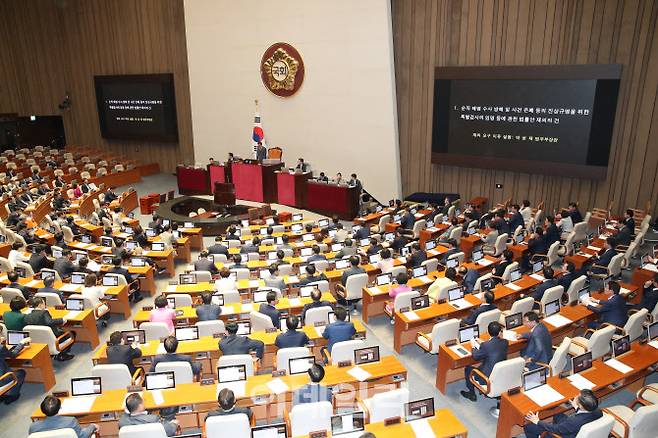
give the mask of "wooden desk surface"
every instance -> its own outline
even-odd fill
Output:
[[[449,409],[440,409],[435,411],[435,416],[427,420],[437,438],[444,438],[460,436],[465,438],[468,432],[467,428],[461,423]],[[400,424],[385,426],[383,422],[372,423],[365,426],[365,430],[376,435],[377,438],[392,438],[411,437],[416,436],[410,423],[405,423],[403,420]]]

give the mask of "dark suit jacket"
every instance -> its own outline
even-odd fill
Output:
[[[278,328],[279,326],[280,313],[275,307],[270,304],[266,303],[261,303],[259,307],[259,312],[263,314],[269,316],[272,321],[274,327]]]
[[[223,254],[228,256],[228,248],[220,244],[215,244],[207,248],[210,254]]]
[[[473,349],[473,359],[477,361],[482,363],[478,368],[487,376],[490,375],[496,363],[507,359],[508,341],[504,339],[496,337],[482,343],[479,349]]]
[[[396,236],[390,246],[394,251],[398,252],[408,243],[408,239],[406,237],[402,236]]]
[[[26,325],[34,325],[47,326],[51,328],[55,336],[61,336],[64,332],[60,326],[64,323],[62,318],[53,319],[48,311],[49,310],[42,310],[34,309],[28,314],[26,314],[24,319]]]
[[[216,410],[209,411],[206,418],[214,416],[218,416],[238,414],[243,414],[247,415],[250,421],[251,421],[253,415],[251,409],[246,407],[239,407],[235,406],[232,410],[228,411],[223,411],[221,408]]]
[[[20,290],[25,298],[28,299],[32,296],[29,290],[26,286],[20,285],[22,284],[15,282],[9,283],[6,287],[12,288]]]
[[[474,324],[478,316],[483,313],[497,308],[496,304],[482,304],[471,311],[471,312],[467,317],[462,320],[465,325],[470,325]]]
[[[358,240],[356,241],[363,239],[370,236],[370,230],[368,226],[364,226],[359,229],[353,234],[353,239]]]
[[[154,356],[150,372],[154,372],[156,369],[156,364],[163,362],[186,362],[191,364],[192,370],[195,375],[199,375],[201,371],[202,365],[200,362],[193,362],[190,356],[174,353],[165,353],[165,354]]]
[[[544,294],[548,289],[557,285],[557,281],[554,277],[553,279],[547,279],[540,284],[536,286],[535,290],[528,296],[532,296],[535,301],[540,301]]]
[[[602,322],[606,322],[622,328],[626,323],[628,318],[625,299],[619,295],[614,295],[606,301],[601,301],[600,306],[588,306],[589,309],[601,316]]]
[[[561,276],[558,280],[558,285],[564,286],[563,287],[565,292],[567,291],[573,281],[580,276],[576,273],[578,272],[569,273],[571,272],[567,272]]]
[[[494,276],[501,277],[505,271],[505,269],[513,262],[501,261],[501,262],[494,266]]]
[[[540,431],[544,433],[544,431],[557,434],[564,438],[575,438],[582,426],[593,421],[597,420],[602,416],[602,412],[598,409],[592,412],[582,412],[566,417],[562,421],[553,423],[548,423],[544,421],[540,421],[537,425]]]
[[[219,271],[217,267],[214,263],[207,259],[200,259],[194,262],[194,270],[199,271],[208,271],[212,273],[213,274],[217,274]]]
[[[312,276],[308,276],[308,275],[300,280],[299,285],[304,286],[311,283],[320,281],[327,280],[326,274],[322,273],[318,275],[316,271],[316,274]]]
[[[446,264],[448,259],[451,255],[456,254],[460,252],[460,249],[456,248],[452,248],[443,254],[441,261],[442,264]]]
[[[134,374],[137,368],[133,363],[133,359],[141,357],[143,352],[138,348],[133,348],[129,345],[112,345],[107,347],[107,360],[109,364],[123,364],[127,365],[132,376]]]
[[[521,226],[523,229],[525,224],[523,217],[520,213],[521,212],[516,212],[518,213],[513,214],[511,218],[509,220],[509,229],[513,234],[514,232],[518,226]]]
[[[569,215],[572,220],[572,222],[574,225],[578,223],[583,221],[583,219],[582,215],[579,210],[578,211],[577,209],[572,212]]]
[[[338,321],[333,323],[326,326],[323,333],[323,337],[328,340],[327,348],[330,353],[332,348],[335,343],[352,339],[352,337],[356,332],[355,328],[352,322]]]
[[[240,354],[248,354],[252,351],[255,351],[258,358],[262,358],[264,350],[264,342],[257,340],[253,340],[247,337],[235,335],[229,335],[219,341],[219,347],[223,355]]]
[[[529,358],[534,362],[549,363],[553,355],[552,344],[552,338],[550,333],[546,327],[541,322],[531,331],[523,334],[522,338],[527,339],[529,344],[521,351],[522,357]]]
[[[408,264],[412,267],[419,267],[427,258],[426,252],[424,250],[420,249],[420,250],[414,252],[409,256],[408,260]]]
[[[198,319],[198,321],[210,321],[219,319],[221,312],[221,306],[214,304],[202,304],[195,308]]]
[[[127,269],[120,267],[113,267],[107,271],[110,273],[122,275],[125,279],[128,284],[130,284],[131,280],[132,280],[131,275]]]
[[[303,331],[291,330],[286,331],[288,332],[281,333],[277,336],[275,342],[275,346],[280,349],[283,348],[302,347],[306,345],[309,340],[307,335]]]
[[[53,268],[55,270],[58,272],[61,278],[65,278],[70,276],[76,269],[75,265],[66,257],[60,257],[54,261]]]
[[[651,286],[644,288],[641,302],[637,304],[634,308],[639,309],[643,309],[641,308],[647,309],[650,313],[655,307],[658,302],[658,289]]]
[[[343,271],[343,272],[341,276],[341,282],[343,286],[345,286],[347,279],[352,275],[363,273],[365,273],[364,269],[360,267],[351,267]]]
[[[406,212],[401,219],[401,227],[409,230],[413,229],[413,227],[415,223],[415,219],[414,215],[409,212]]]
[[[46,268],[48,265],[48,261],[46,257],[38,254],[32,254],[29,259],[28,262],[32,268],[35,273],[40,271],[42,268]]]
[[[306,313],[309,309],[326,306],[333,308],[333,306],[330,302],[321,300],[322,301],[314,301],[310,303],[304,305],[304,306],[301,313],[302,319],[303,321],[306,317]]]
[[[544,238],[546,242],[547,247],[548,247],[555,242],[560,240],[560,233],[557,226],[553,223],[551,223],[547,228],[544,234]]]
[[[529,239],[528,244],[528,251],[530,255],[541,254],[547,254],[548,248],[544,239],[540,237],[540,238]]]
[[[60,290],[50,287],[45,287],[37,289],[37,293],[45,292],[46,293],[53,293],[57,294],[62,302],[63,303],[65,303],[65,298],[64,294]]]

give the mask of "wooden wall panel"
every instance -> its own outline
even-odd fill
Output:
[[[396,77],[403,191],[405,195],[418,191],[459,192],[466,200],[479,195],[487,196],[492,204],[511,198],[515,200],[529,199],[534,205],[543,200],[549,209],[565,206],[571,199],[580,202],[583,208],[604,207],[613,200],[617,212],[626,207],[644,208],[650,200],[653,216],[658,212],[658,64],[658,3],[651,0],[392,0]],[[597,181],[494,170],[437,165],[431,163],[431,141],[434,68],[438,66],[490,65],[603,64],[622,63],[623,70],[607,180]],[[503,183],[503,190],[495,189],[495,183]]]
[[[0,65],[0,112],[17,112],[22,115],[31,114],[62,114],[68,143],[104,147],[147,162],[159,162],[162,170],[172,171],[180,161],[192,162],[194,156],[184,20],[183,0],[5,0],[0,3],[0,15],[4,19],[0,30],[0,51],[3,61]],[[174,73],[179,139],[178,143],[106,140],[100,136],[93,77],[98,75],[144,73]],[[72,107],[68,110],[59,110],[58,106],[67,91],[71,93]]]

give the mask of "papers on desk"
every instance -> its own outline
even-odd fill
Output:
[[[517,291],[522,289],[522,287],[517,285],[513,283],[507,283],[505,286],[510,289],[514,291]]]
[[[424,215],[420,213],[417,213],[413,216],[417,219],[421,219],[420,218],[424,217]]]
[[[481,292],[473,294],[478,300],[483,301],[484,301],[484,292]]]
[[[152,390],[154,391],[150,391],[153,398],[154,403],[159,406],[160,405],[164,403],[164,398],[162,392],[162,390]]]
[[[65,316],[65,317],[67,320],[71,320],[78,316],[81,312],[82,311],[69,311]]]
[[[294,275],[289,275],[288,278],[288,283],[291,284],[299,283],[299,279],[298,276]]]
[[[376,295],[380,295],[378,294],[386,293],[378,286],[372,286],[374,287],[369,287],[368,290],[371,294]]]
[[[62,291],[69,292],[77,292],[80,288],[81,287],[80,285],[72,284],[65,284],[58,288]]]
[[[38,285],[40,284],[41,280],[32,280],[25,284],[25,286],[27,286],[29,288],[34,288]]]
[[[610,359],[606,361],[604,361],[605,364],[614,369],[622,373],[622,374],[626,374],[634,370],[632,368],[616,359]]]
[[[222,383],[218,383],[216,392],[217,396],[221,390],[227,388],[225,389],[230,389],[234,393],[236,397],[244,397],[246,394],[246,381],[238,381]]]
[[[588,249],[592,251],[599,252],[602,248],[597,247],[589,245],[588,244],[587,249]]]
[[[156,354],[160,355],[161,354],[166,354],[167,352],[164,346],[164,343],[159,343],[159,344],[156,350]]]
[[[220,306],[221,310],[221,314],[226,315],[224,314],[230,313],[228,314],[233,313],[233,307],[231,306]]]
[[[620,294],[625,295],[630,293],[632,291],[623,287],[620,287]]]
[[[299,298],[290,298],[289,301],[289,305],[292,307],[296,307],[301,306],[301,299]]]
[[[578,252],[577,255],[578,255],[585,258],[589,259],[590,258],[594,256],[591,254],[580,252]]]
[[[253,311],[253,304],[251,303],[247,303],[249,304],[242,304],[241,307],[241,313],[249,312]]]
[[[440,254],[440,253],[436,250],[433,249],[426,252],[432,257],[436,256]]]
[[[427,276],[422,276],[417,278],[424,283],[430,283],[434,281]]]
[[[99,249],[99,248],[101,249],[106,247],[102,247],[97,245],[90,245],[87,249],[90,251],[95,251]]]
[[[63,401],[58,414],[63,415],[78,413],[85,413],[90,411],[93,404],[97,396],[78,396],[66,398]]]
[[[457,309],[462,309],[474,306],[470,302],[463,298],[451,301],[448,303]]]
[[[653,272],[658,272],[658,266],[653,264],[648,263],[643,265],[642,264],[642,269],[649,270]]]
[[[3,282],[8,280],[8,279],[7,275],[0,275],[0,281],[4,281]]]
[[[277,395],[285,392],[289,390],[290,389],[288,385],[281,379],[279,378],[275,378],[267,383],[268,388]]]
[[[365,370],[358,366],[354,367],[348,371],[348,373],[359,381],[362,382],[366,380],[372,376],[369,372]]]
[[[595,384],[579,374],[575,374],[567,377],[567,378],[573,386],[580,390],[587,389],[593,389],[595,386]]]
[[[484,258],[483,258],[479,260],[475,263],[481,266],[488,266],[494,263],[494,262],[488,259]]]
[[[439,231],[438,228],[434,227],[428,227],[425,229],[431,233],[433,233]]]
[[[416,312],[412,310],[411,311],[403,312],[402,314],[410,321],[415,321],[419,319],[421,319],[420,318]]]
[[[177,291],[177,285],[168,285],[166,289],[167,294],[168,293],[172,293]]]
[[[658,340],[653,340],[655,341],[648,342],[648,345],[654,348],[658,349]]]
[[[557,328],[567,325],[572,323],[573,321],[559,314],[555,314],[545,318],[544,319],[543,321]]]
[[[321,325],[323,326],[319,326],[315,327],[316,332],[318,336],[319,337],[323,337],[323,334],[326,327],[325,325]]]
[[[408,422],[407,424],[410,425],[416,437],[429,438],[436,436],[431,426],[426,418],[422,418],[424,419],[420,419]]]
[[[547,384],[546,384],[525,392],[523,393],[529,398],[536,404],[541,407],[554,403],[565,398],[564,396]]]
[[[503,332],[503,338],[507,340],[512,342],[517,340],[519,337],[518,333],[512,330],[508,330],[504,329]]]
[[[252,288],[256,288],[260,286],[260,280],[249,280],[249,287]]]
[[[541,275],[536,273],[534,273],[530,275],[530,277],[536,280],[541,281],[543,282],[545,278]]]
[[[460,344],[459,344],[447,347],[461,358],[466,357],[470,355],[470,352]]]

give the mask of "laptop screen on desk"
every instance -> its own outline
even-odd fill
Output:
[[[415,297],[411,299],[411,309],[415,311],[416,310],[422,309],[428,307],[429,307],[429,296],[427,295],[420,295],[422,296]]]
[[[448,290],[448,301],[452,301],[460,299],[464,297],[464,292],[462,287],[461,286],[457,286],[452,288]]]
[[[299,221],[303,220],[303,214],[299,213],[296,213],[292,215],[292,221]]]
[[[244,336],[251,334],[251,325],[249,321],[239,321],[238,323],[237,321],[238,328],[237,335]]]
[[[528,391],[532,389],[536,388],[542,385],[546,384],[546,368],[540,368],[523,374],[522,378],[524,391]]]
[[[534,263],[533,262],[532,269],[533,273],[541,273],[543,270],[543,261],[538,261]]]
[[[434,398],[428,398],[426,399],[418,400],[405,403],[405,422],[409,422],[415,420],[432,417],[435,413],[434,406]]]
[[[218,383],[224,383],[240,381],[245,381],[247,378],[245,365],[232,365],[230,366],[219,366],[217,369]]]
[[[456,257],[452,258],[451,258],[446,261],[446,268],[455,268],[457,267],[459,263],[459,259]]]
[[[119,279],[117,276],[111,275],[106,275],[102,277],[102,282],[103,286],[111,287],[120,285],[119,284]]]
[[[341,270],[346,269],[350,266],[350,261],[348,260],[337,260],[335,266],[337,270]]]
[[[515,269],[510,272],[510,282],[514,282],[520,279],[522,276],[520,269]]]
[[[373,346],[371,347],[363,348],[354,350],[354,361],[355,365],[368,364],[366,363],[378,362],[380,359],[380,353],[379,346]]]
[[[620,356],[629,351],[630,351],[631,347],[630,337],[629,335],[625,335],[611,341],[614,357]]]
[[[162,242],[153,242],[151,246],[151,250],[154,251],[164,251],[165,249],[165,244]]]
[[[482,250],[477,250],[472,252],[472,258],[473,262],[477,262],[479,260],[483,258],[483,254]]]
[[[588,369],[592,367],[592,355],[591,351],[574,357],[572,359],[572,370],[574,374],[579,373]]]
[[[521,312],[517,312],[519,313],[512,314],[505,317],[505,325],[506,329],[510,330],[519,327],[524,324],[523,323],[523,317]]]
[[[102,390],[101,385],[101,377],[88,377],[86,378],[71,378],[71,396],[77,396],[92,395],[101,394]]]
[[[175,375],[173,371],[169,371],[165,372],[161,372],[147,373],[145,376],[145,386],[147,390],[158,390],[175,388]]]
[[[318,225],[320,228],[324,228],[329,226],[329,220],[325,218],[326,219],[321,219],[317,221]]]
[[[468,341],[479,336],[479,327],[476,323],[472,325],[463,327],[459,329],[459,339],[460,343],[468,342]]]
[[[73,311],[80,311],[84,310],[84,299],[78,298],[67,298],[66,301],[65,306],[66,304],[66,310]]]
[[[364,412],[358,411],[331,416],[331,436],[341,436],[345,434],[350,434],[350,438],[355,432],[361,432],[365,430]]]
[[[84,284],[87,273],[73,272],[71,276],[71,283],[74,284]]]
[[[179,284],[183,285],[196,284],[197,282],[196,274],[179,274]]]
[[[387,274],[382,274],[377,276],[376,279],[376,285],[379,286],[390,284],[392,283],[392,274],[390,273],[385,273]]]
[[[647,328],[647,332],[649,342],[658,338],[658,321],[651,323]]]
[[[24,339],[28,337],[29,337],[29,332],[21,331],[14,331],[10,330],[8,331],[7,332],[7,344],[10,345],[17,345]]]
[[[428,251],[433,249],[436,248],[437,245],[436,241],[432,240],[425,242],[425,250]]]
[[[314,364],[315,360],[315,356],[306,356],[304,357],[293,358],[289,359],[289,369],[290,375],[301,374],[306,373],[310,367]]]
[[[551,301],[545,304],[544,311],[545,317],[548,317],[555,314],[559,313],[560,309],[560,301],[559,299],[557,300]]]
[[[427,269],[425,266],[421,266],[413,269],[412,274],[413,277],[416,278],[421,277],[427,275]]]
[[[194,326],[190,326],[186,327],[175,327],[175,337],[180,341],[195,340],[199,340],[199,334],[198,327]]]
[[[146,342],[145,337],[145,330],[126,330],[121,332],[125,345],[129,345],[133,343],[143,344]]]
[[[263,290],[259,291],[255,291],[253,294],[253,302],[256,303],[263,303],[267,301],[267,294],[271,291],[267,290]]]
[[[281,423],[279,424],[274,424],[258,426],[251,428],[251,438],[287,438],[287,427],[285,423]]]
[[[146,265],[146,261],[142,258],[131,258],[131,266],[136,267],[143,267]]]

